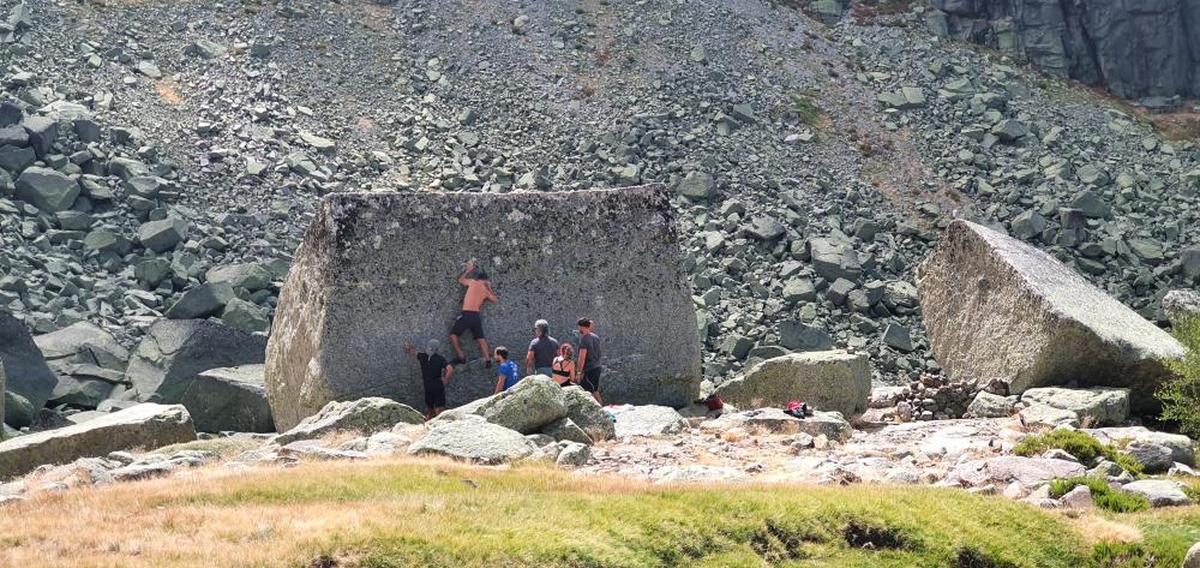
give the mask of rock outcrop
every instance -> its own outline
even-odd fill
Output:
[[[124,376],[130,354],[111,333],[90,322],[79,322],[62,329],[35,337],[34,341],[44,356],[48,365],[57,376],[57,383],[50,396],[51,401],[86,408],[96,408],[101,401],[111,396],[116,388],[127,386]]]
[[[43,407],[57,383],[57,379],[46,363],[24,322],[5,312],[0,311],[0,364],[4,369],[7,381],[7,389],[21,396],[33,406],[35,411]]]
[[[179,402],[191,381],[201,372],[210,369],[248,364],[264,363],[266,338],[245,333],[223,325],[205,320],[164,320],[156,320],[136,349],[127,368],[126,377],[142,400],[167,403]]]
[[[815,409],[839,412],[848,417],[857,416],[867,409],[871,388],[872,373],[866,354],[854,354],[843,351],[821,351],[790,354],[766,360],[754,367],[743,377],[723,383],[716,391],[725,401],[739,408],[783,407],[793,400],[805,401]]]
[[[1183,357],[1184,349],[1174,338],[1095,287],[1048,254],[991,229],[966,221],[954,221],[919,269],[917,279],[923,313],[932,348],[940,366],[953,378],[973,380],[982,385],[997,379],[1007,383],[1013,395],[1035,387],[1077,383],[1084,386],[1118,386],[1131,388],[1131,405],[1136,411],[1154,408],[1153,390],[1168,374],[1163,359]]]
[[[482,322],[490,343],[524,351],[531,321],[542,316],[563,336],[581,315],[594,318],[605,341],[603,389],[606,401],[684,405],[696,397],[701,376],[697,323],[677,239],[668,193],[657,186],[563,193],[337,193],[326,196],[297,254],[281,296],[268,349],[267,387],[276,422],[285,429],[331,401],[383,395],[420,408],[424,404],[418,364],[400,349],[407,341],[422,345],[429,338],[445,338],[460,308],[463,288],[454,281],[462,262],[478,257],[502,300],[485,308]],[[496,376],[473,363],[460,367],[446,390],[452,407],[488,395]],[[473,358],[479,354],[469,336],[463,346]]]
[[[100,457],[112,452],[137,448],[150,449],[197,439],[190,415],[182,405],[162,405],[147,403],[91,420],[85,423],[22,436],[0,443],[0,480],[26,473],[41,465],[66,463],[82,457]]]
[[[385,430],[401,423],[420,424],[424,422],[424,416],[413,408],[395,401],[376,397],[367,397],[360,400],[329,403],[317,413],[308,417],[292,428],[276,437],[275,442],[280,445],[285,445],[295,441],[312,439],[336,432],[345,431],[356,431],[369,434]]]
[[[962,39],[988,45],[1058,75],[1067,76],[1091,85],[1105,85],[1114,94],[1126,98],[1183,96],[1192,98],[1200,94],[1200,0],[1167,0],[1132,2],[1117,0],[1077,0],[1070,2],[1051,0],[933,0],[933,5],[945,13],[945,32]]]
[[[498,464],[519,460],[533,455],[537,448],[535,444],[516,431],[491,423],[477,416],[469,416],[462,419],[444,423],[432,428],[426,436],[409,446],[409,453],[416,455],[440,455],[485,464]]]

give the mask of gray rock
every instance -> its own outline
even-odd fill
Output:
[[[224,309],[227,303],[235,298],[235,293],[232,287],[226,282],[214,284],[204,284],[193,287],[182,295],[164,314],[168,319],[192,319],[203,318],[218,314]]]
[[[562,387],[546,376],[534,375],[525,378],[509,389],[491,397],[474,412],[492,423],[526,434],[537,432],[547,425],[568,416]]]
[[[203,370],[264,362],[265,338],[247,334],[206,320],[157,320],[148,330],[132,356],[126,372],[126,380],[132,385],[143,400],[172,403],[178,402],[190,383]]]
[[[696,399],[702,375],[698,326],[676,239],[668,192],[655,187],[561,193],[336,193],[326,196],[297,254],[275,312],[267,368],[268,389],[277,426],[287,427],[339,396],[385,395],[418,407],[424,401],[418,365],[394,347],[407,341],[420,342],[446,333],[461,304],[462,289],[455,284],[458,262],[429,263],[427,259],[498,259],[488,270],[503,301],[485,308],[484,327],[491,345],[526,346],[530,304],[551,317],[551,328],[571,329],[578,314],[593,317],[605,342],[604,398],[608,402],[683,405]],[[461,366],[446,391],[451,406],[486,396],[496,379],[492,373],[474,365]],[[540,234],[544,245],[532,249],[516,239],[486,242],[462,238],[468,226],[473,234],[497,229],[509,234]],[[570,268],[559,261],[564,255],[591,266],[605,266],[606,278],[585,281],[566,277]],[[579,223],[546,226],[544,218],[575,218]],[[546,278],[562,281],[562,286],[544,287]],[[471,353],[475,348],[468,337],[464,347]]]
[[[1172,337],[1091,284],[1046,253],[980,225],[959,220],[953,223],[917,272],[925,325],[938,363],[951,377],[1002,379],[1015,394],[1035,387],[1066,384],[1074,381],[1085,386],[1121,386],[1131,388],[1131,404],[1136,411],[1154,406],[1152,392],[1168,374],[1162,360],[1183,357],[1183,347]]]
[[[159,253],[165,252],[173,249],[186,238],[189,227],[188,221],[172,217],[166,219],[144,223],[138,228],[138,240],[146,248]]]
[[[123,347],[111,333],[90,322],[78,322],[65,328],[35,337],[34,342],[42,353],[51,369],[60,374],[69,374],[70,365],[93,365],[123,373],[130,357],[129,351]]]
[[[1030,428],[1045,428],[1052,429],[1062,426],[1079,427],[1081,424],[1079,415],[1072,411],[1054,407],[1044,404],[1036,403],[1028,406],[1018,412],[1021,423]]]
[[[25,324],[6,312],[0,311],[0,363],[6,377],[6,389],[23,397],[33,408],[35,412],[43,407],[57,383],[57,378],[48,366]]]
[[[655,405],[632,406],[615,412],[615,437],[656,436],[670,434],[675,434],[687,427],[687,421],[673,408]]]
[[[1133,441],[1124,448],[1124,452],[1131,456],[1142,465],[1145,473],[1150,474],[1164,473],[1171,468],[1174,463],[1172,450],[1168,446],[1146,441]]]
[[[592,440],[597,442],[610,439],[615,436],[615,429],[614,422],[610,416],[590,393],[577,386],[563,388],[564,402],[567,409],[567,418],[587,433]]]
[[[1140,426],[1133,427],[1103,428],[1084,430],[1089,434],[1106,443],[1111,443],[1119,446],[1134,442],[1143,442],[1165,446],[1171,449],[1173,461],[1191,466],[1196,464],[1195,457],[1195,442],[1185,435],[1153,431]]]
[[[1200,318],[1200,292],[1188,290],[1171,290],[1163,297],[1162,306],[1164,311],[1172,325],[1177,327],[1183,323],[1186,318]]]
[[[23,396],[11,391],[3,390],[3,417],[0,421],[15,428],[23,428],[30,425],[34,422],[36,411],[31,403]],[[0,367],[0,380],[4,380],[4,372],[2,367]]]
[[[132,408],[103,416],[77,425],[26,435],[0,443],[0,480],[26,473],[43,464],[66,463],[82,457],[100,457],[116,451],[138,448],[153,449],[172,444],[195,440],[196,436],[190,416],[181,405],[142,404]]]
[[[989,484],[1006,485],[1014,481],[1018,482],[1027,487],[1032,487],[1056,479],[1082,476],[1086,471],[1083,465],[1073,461],[1053,459],[1012,456],[1002,456],[976,460],[970,460],[956,465],[948,474],[945,480],[949,483],[959,483],[969,487],[976,487]]]
[[[23,171],[16,181],[16,197],[29,203],[46,213],[54,213],[70,209],[78,197],[81,191],[78,181],[67,176],[57,171],[40,167],[29,167]]]
[[[294,427],[274,438],[275,444],[284,445],[300,440],[310,440],[336,432],[357,431],[365,435],[369,435],[393,428],[396,424],[424,424],[424,416],[413,408],[392,400],[376,397],[369,397],[351,401],[338,401],[330,402],[317,413],[304,419]]]
[[[970,418],[1005,418],[1010,416],[1015,412],[1016,396],[999,396],[982,390],[976,396],[968,407],[966,416]]]
[[[492,465],[516,461],[533,455],[537,448],[533,443],[520,433],[486,421],[481,418],[475,418],[452,421],[439,425],[431,429],[426,436],[418,440],[409,447],[409,453],[416,455],[441,455],[473,462]]]
[[[1200,543],[1196,543],[1187,552],[1182,568],[1200,568]]]
[[[886,327],[882,337],[883,343],[889,347],[905,353],[913,352],[914,348],[909,329],[901,325],[891,323]]]
[[[748,371],[744,377],[734,379],[721,384],[716,391],[725,401],[740,408],[782,407],[792,400],[803,400],[816,410],[835,411],[851,417],[862,414],[867,408],[870,395],[872,374],[867,357],[862,354],[852,354],[842,351],[795,353],[764,361]]]
[[[192,416],[197,430],[207,432],[235,431],[240,432],[275,432],[266,395],[263,374],[265,365],[257,364],[207,370],[200,373],[188,385],[179,399]]]
[[[1184,485],[1176,481],[1161,479],[1142,479],[1124,485],[1121,490],[1146,497],[1154,507],[1175,506],[1185,506],[1191,503],[1190,499],[1184,491]]]
[[[266,332],[271,325],[266,311],[256,305],[235,297],[228,300],[221,314],[221,320],[225,325],[248,333],[261,332]]]
[[[23,171],[35,162],[37,158],[33,149],[28,147],[22,148],[9,145],[0,146],[0,169],[16,174]]]
[[[1108,388],[1072,389],[1053,387],[1028,389],[1021,397],[1022,402],[1038,403],[1073,412],[1082,420],[1089,422],[1093,426],[1113,426],[1122,424],[1129,418],[1129,390]]]
[[[588,445],[581,443],[569,441],[561,445],[555,462],[558,467],[579,467],[585,465],[590,459],[591,455],[591,451]]]
[[[572,421],[568,418],[564,417],[549,424],[543,427],[541,433],[552,437],[556,441],[567,441],[590,445],[594,442],[587,433]]]
[[[702,430],[726,430],[733,427],[738,427],[776,434],[806,434],[813,437],[824,436],[830,440],[844,442],[852,436],[853,431],[848,421],[839,412],[814,412],[812,416],[801,419],[787,414],[780,408],[764,408],[738,412],[726,412],[716,419],[703,423]]]
[[[747,235],[760,240],[769,241],[777,239],[781,237],[785,234],[786,228],[782,223],[772,217],[766,216],[756,216],[751,219],[749,224],[743,230]]]
[[[707,200],[713,195],[715,188],[715,181],[711,175],[703,172],[694,171],[687,174],[677,185],[676,190],[679,194],[693,199],[702,200]]]
[[[235,288],[243,288],[251,292],[269,288],[274,278],[270,270],[260,263],[241,263],[214,267],[206,273],[206,280],[209,284],[226,283]]]
[[[827,351],[833,349],[833,341],[828,332],[821,328],[810,326],[798,321],[789,321],[779,324],[780,344],[787,349],[795,351]]]

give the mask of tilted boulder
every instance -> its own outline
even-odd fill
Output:
[[[985,384],[998,379],[1008,384],[1010,393],[1018,394],[1035,387],[1077,383],[1084,386],[1118,386],[1131,388],[1133,410],[1153,409],[1153,391],[1168,374],[1162,361],[1183,356],[1184,349],[1174,338],[1100,290],[1045,252],[978,224],[954,220],[932,252],[918,269],[917,280],[925,326],[938,363],[952,378]]]
[[[159,320],[152,324],[131,358],[125,376],[143,400],[170,403],[179,402],[191,381],[201,372],[210,369],[248,364],[263,363],[266,342],[264,337],[249,334],[205,320]]]
[[[62,329],[35,337],[35,342],[45,357],[46,362],[59,379],[49,399],[57,403],[65,403],[93,409],[112,392],[117,385],[126,383],[124,377],[130,353],[109,332],[89,322],[79,322]]]
[[[257,364],[207,370],[198,374],[187,386],[180,400],[192,416],[197,430],[205,432],[236,431],[241,432],[274,432],[274,426],[266,396],[264,382],[264,365]]]
[[[846,418],[860,415],[867,409],[871,390],[872,371],[866,354],[853,354],[843,351],[821,351],[790,354],[766,360],[752,368],[743,376],[720,384],[716,392],[725,401],[739,408],[783,407],[793,400],[803,400],[816,410],[841,412]]]
[[[523,379],[511,388],[492,397],[475,412],[488,421],[525,434],[537,432],[544,426],[567,416],[567,411],[562,387],[546,376],[534,375]]]
[[[22,436],[0,443],[0,480],[24,474],[43,464],[67,463],[79,458],[104,456],[112,452],[137,448],[154,449],[168,445],[195,440],[196,434],[190,417],[185,408],[179,405],[160,405],[147,403],[90,420],[84,423]]]
[[[522,459],[533,455],[538,448],[533,442],[518,432],[486,421],[476,416],[469,416],[462,419],[443,423],[431,429],[425,436],[411,445],[408,450],[411,455],[440,455],[490,465],[505,463]]]
[[[278,436],[273,440],[281,446],[295,441],[313,439],[333,432],[354,430],[368,435],[388,429],[400,423],[417,424],[424,423],[424,416],[413,408],[389,399],[374,397],[368,397],[359,400],[342,402],[330,402],[315,415],[307,417],[296,426]]]
[[[48,366],[25,324],[10,314],[0,311],[0,366],[3,366],[7,381],[7,389],[22,396],[34,407],[34,411],[41,409],[45,404],[57,383],[57,378]]]
[[[336,193],[325,196],[298,252],[279,299],[268,350],[267,378],[268,392],[277,425],[286,429],[330,401],[384,395],[416,407],[424,406],[419,364],[396,347],[446,336],[461,307],[463,289],[455,280],[463,260],[480,258],[502,300],[483,309],[483,326],[491,345],[527,346],[531,309],[550,321],[552,329],[571,330],[577,317],[592,317],[604,342],[603,394],[608,402],[683,405],[697,397],[701,373],[700,343],[690,288],[686,279],[668,192],[657,186],[624,189],[551,193]],[[496,377],[493,371],[471,364],[459,366],[446,392],[451,407],[488,395]],[[464,350],[474,358],[479,354],[470,336],[464,338]],[[571,219],[572,223],[547,223],[546,219]]]
[[[562,388],[568,418],[575,424],[582,429],[596,442],[611,439],[615,436],[615,429],[613,419],[594,398],[590,393],[577,386]]]
[[[1096,426],[1115,426],[1123,423],[1129,418],[1129,390],[1117,388],[1072,389],[1052,387],[1028,389],[1021,397],[1022,402],[1036,403],[1075,413],[1079,418],[1087,421]]]

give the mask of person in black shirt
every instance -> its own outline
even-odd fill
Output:
[[[426,416],[427,420],[434,418],[444,411],[446,406],[445,387],[453,376],[454,368],[443,356],[438,353],[441,344],[436,340],[429,340],[425,350],[418,352],[416,348],[410,344],[405,347],[405,351],[411,356],[415,356],[420,364],[424,390],[425,402],[427,409]]]
[[[594,322],[588,318],[581,318],[576,322],[581,335],[577,370],[580,386],[591,394],[599,404],[604,405],[600,392],[600,380],[603,368],[601,364],[602,355],[600,338],[594,332]]]

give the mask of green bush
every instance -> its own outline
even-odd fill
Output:
[[[825,112],[813,101],[813,93],[807,91],[791,95],[788,110],[791,114],[795,115],[801,122],[810,127],[815,128],[819,128],[825,120]]]
[[[1058,429],[1027,437],[1014,448],[1014,454],[1022,456],[1032,456],[1039,455],[1050,449],[1060,449],[1072,455],[1082,463],[1087,464],[1093,463],[1097,457],[1103,457],[1115,463],[1133,475],[1141,475],[1142,465],[1129,455],[1121,452],[1115,447],[1109,444],[1104,444],[1092,436],[1081,431]]]
[[[1089,488],[1095,505],[1101,509],[1117,513],[1125,513],[1146,510],[1150,508],[1151,504],[1145,497],[1131,493],[1113,490],[1106,480],[1095,477],[1077,477],[1053,480],[1050,485],[1050,492],[1053,497],[1059,498],[1078,486],[1083,485]]]
[[[1163,406],[1162,419],[1178,424],[1181,432],[1195,438],[1200,438],[1200,317],[1191,317],[1180,323],[1175,330],[1175,335],[1188,351],[1182,360],[1170,360],[1166,362],[1175,377],[1163,385],[1156,394]]]

